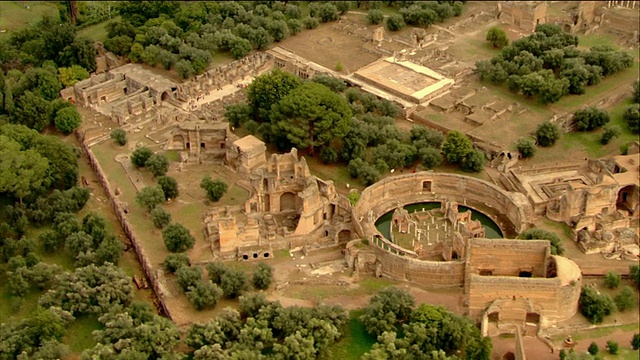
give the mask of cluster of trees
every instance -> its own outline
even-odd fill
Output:
[[[355,88],[348,88],[342,80],[325,75],[316,75],[309,81],[305,81],[291,74],[276,69],[272,72],[257,77],[247,90],[248,102],[227,106],[225,110],[225,117],[236,126],[244,126],[251,132],[260,134],[264,140],[276,145],[282,152],[294,147],[305,149],[312,157],[319,152],[320,159],[327,164],[341,162],[348,164],[348,171],[353,178],[359,178],[367,185],[374,183],[385,173],[392,169],[411,167],[419,160],[428,170],[438,165],[445,159],[452,164],[459,164],[464,171],[477,172],[482,170],[484,163],[484,154],[474,149],[470,140],[462,133],[452,132],[446,138],[442,133],[417,126],[407,135],[396,127],[394,118],[399,114],[399,109],[391,102]]]
[[[40,306],[44,308],[57,307],[69,312],[73,316],[92,314],[102,315],[110,311],[117,306],[127,307],[133,299],[133,290],[130,277],[117,267],[109,262],[99,266],[93,264],[78,268],[71,272],[63,272],[55,277],[51,288],[41,296],[38,302]]]
[[[634,60],[626,51],[616,51],[613,47],[606,45],[593,46],[589,51],[577,50],[578,38],[562,31],[557,24],[542,24],[537,26],[534,34],[521,38],[502,48],[501,52],[492,59],[477,62],[475,71],[482,81],[489,81],[495,84],[506,84],[511,91],[535,98],[542,103],[554,103],[567,94],[583,94],[587,86],[597,84],[606,76],[616,73],[632,66]]]
[[[0,69],[0,121],[24,125],[39,132],[53,124],[55,128],[64,134],[68,134],[80,126],[82,119],[76,108],[69,102],[58,97],[63,85],[57,74],[56,65],[48,60],[42,67],[29,67],[24,73],[17,69],[9,70],[6,75]]]
[[[156,177],[160,177],[166,174],[168,170],[169,164],[169,160],[165,155],[160,153],[154,154],[152,150],[147,147],[143,146],[135,149],[131,156],[131,161],[133,165],[137,168],[145,167]]]
[[[37,132],[21,125],[5,124],[0,127],[0,168],[3,169],[0,179],[0,195],[7,196],[11,199],[16,200],[21,204],[29,204],[35,202],[37,198],[54,189],[65,190],[75,185],[78,177],[77,158],[77,149],[66,144],[58,138],[53,136],[41,135]]]
[[[173,322],[166,318],[158,316],[146,303],[134,303],[127,306],[121,305],[115,305],[110,310],[101,315],[98,319],[102,325],[102,329],[94,331],[94,338],[96,345],[84,351],[81,356],[81,360],[100,359],[110,360],[125,359],[181,359],[183,355],[174,348],[180,343],[181,332]]]
[[[416,27],[421,27],[426,28],[433,24],[445,21],[448,18],[460,16],[463,10],[463,2],[459,1],[418,2],[412,1],[401,1],[395,2],[399,8],[399,14],[393,14],[388,16],[386,22],[386,27],[391,31],[398,31],[408,25]],[[381,23],[383,18],[382,13],[379,9],[380,5],[375,3],[369,5],[370,10],[367,15],[369,22],[373,24]]]
[[[640,85],[638,80],[636,80],[633,85],[632,100],[633,104],[627,106],[623,114],[623,119],[627,125],[628,129],[635,134],[640,134]]]
[[[453,314],[441,306],[422,304],[416,308],[414,299],[409,293],[394,287],[389,287],[382,290],[370,299],[369,303],[364,309],[363,314],[360,318],[368,333],[377,336],[378,342],[374,344],[371,351],[364,355],[363,359],[438,359],[463,359],[486,360],[491,359],[492,345],[490,338],[481,336],[479,329],[467,318]],[[400,330],[403,335],[398,337]]]
[[[220,261],[209,263],[206,267],[208,279],[204,277],[201,267],[192,266],[187,255],[183,253],[168,254],[163,263],[163,267],[168,271],[175,274],[178,285],[185,292],[190,303],[198,310],[215,307],[219,299],[223,296],[230,299],[237,298],[249,289],[249,278],[243,270],[229,267]],[[266,289],[272,283],[273,270],[267,263],[260,263],[254,268],[251,280],[254,288],[260,290]]]
[[[13,31],[9,37],[0,40],[0,121],[25,125],[40,132],[52,124],[60,131],[66,134],[70,133],[80,125],[81,118],[77,111],[69,102],[59,99],[59,91],[65,86],[70,86],[79,80],[88,78],[90,73],[96,69],[95,54],[92,42],[86,38],[76,36],[75,27],[67,23],[60,24],[55,18],[45,16],[35,24]]]
[[[38,308],[37,310],[17,323],[2,323],[0,326],[0,360],[27,359],[59,359],[64,358],[68,355],[69,350],[61,341],[65,333],[65,328],[70,322],[74,320],[70,313],[59,308],[54,308],[46,309]]]
[[[319,23],[337,20],[340,13],[346,12],[350,5],[345,2],[310,3],[308,16],[303,18],[301,9],[293,3],[279,2],[179,2],[175,1],[155,2],[124,1],[118,3],[115,9],[121,16],[121,21],[108,24],[108,38],[105,42],[105,48],[119,55],[128,57],[131,61],[142,62],[152,65],[160,64],[167,69],[174,69],[184,78],[204,72],[212,60],[212,55],[218,52],[228,52],[236,59],[242,58],[254,49],[263,50],[273,42],[280,42],[289,36],[299,34],[304,28],[309,29],[317,27]]]
[[[631,286],[625,286],[615,295],[613,299],[607,294],[603,293],[599,293],[591,287],[585,286],[582,290],[579,302],[580,311],[589,321],[595,324],[601,323],[607,315],[612,314],[615,310],[624,312],[633,308],[636,303],[635,298],[635,292]],[[604,284],[608,289],[616,289],[620,287],[621,283],[621,274],[612,271],[605,273]],[[640,282],[637,281],[638,275],[638,265],[630,266],[630,279],[640,288]]]
[[[193,350],[193,360],[238,358],[247,359],[312,359],[327,355],[330,346],[342,336],[341,330],[347,320],[347,313],[340,307],[318,305],[312,308],[292,307],[283,308],[279,302],[270,302],[260,294],[241,296],[238,311],[228,308],[210,322],[203,324],[195,324],[189,331],[185,341]]]

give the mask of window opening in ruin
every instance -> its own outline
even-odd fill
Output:
[[[220,149],[225,149],[226,145],[225,143],[220,143]]]
[[[323,215],[323,219],[326,220],[327,220],[328,216],[327,213],[324,213]]]
[[[190,149],[190,142],[186,142],[186,149]]]
[[[203,142],[200,143],[200,148],[202,149],[206,149],[206,144]]]
[[[453,251],[452,254],[452,260],[459,259],[459,256],[457,252],[455,251]]]
[[[430,181],[423,181],[423,191],[426,191],[431,192],[431,188],[432,182]]]
[[[247,254],[243,254],[242,257],[244,260],[248,260],[249,258]]]
[[[519,277],[530,278],[532,277],[532,272],[530,271],[520,271],[519,273]]]
[[[492,323],[497,323],[499,320],[499,313],[497,312],[493,312],[489,314],[488,315],[488,321]]]
[[[325,237],[328,237],[329,235],[329,231],[327,230],[325,230]]]
[[[540,321],[540,314],[534,313],[527,313],[525,322],[528,323],[538,324]]]
[[[171,87],[171,91],[174,91],[174,93],[177,89],[177,87]]]
[[[491,269],[479,269],[479,275],[484,276],[492,276],[493,274],[493,270]]]
[[[256,253],[254,253],[253,256],[254,260],[256,258],[258,258],[258,254]]]
[[[267,252],[266,252],[263,254],[264,258],[267,258],[271,255]]]
[[[553,278],[557,276],[557,271],[555,259],[551,258],[550,258],[548,262],[547,268],[546,271],[546,278]]]

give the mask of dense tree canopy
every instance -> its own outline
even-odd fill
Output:
[[[269,115],[272,105],[277,103],[294,89],[300,86],[302,82],[299,78],[289,73],[276,68],[269,73],[257,77],[249,86],[247,90],[247,96],[248,102],[252,109],[254,117],[262,121],[269,121]]]
[[[133,303],[129,307],[121,306],[114,307],[111,311],[99,317],[99,321],[103,324],[103,329],[96,331],[94,337],[97,343],[93,348],[86,350],[82,353],[81,359],[85,360],[94,359],[169,359],[180,358],[175,349],[180,339],[181,333],[175,324],[168,319],[156,315],[152,309],[143,304]]]
[[[293,145],[300,148],[308,148],[312,155],[315,147],[321,147],[338,138],[344,136],[347,132],[351,111],[344,98],[334,93],[321,83],[306,83],[295,89],[278,101],[271,109],[270,117],[278,132],[284,133]]]
[[[594,46],[588,51],[577,50],[578,40],[576,36],[563,32],[557,24],[543,24],[537,26],[533,34],[514,41],[509,45],[503,47],[500,54],[491,59],[477,62],[475,71],[483,81],[489,81],[496,84],[507,84],[511,91],[532,97],[545,104],[555,102],[567,94],[581,94],[585,92],[585,87],[599,83],[603,77],[623,70],[632,66],[633,58],[625,51],[618,51],[607,45]],[[496,38],[497,34],[488,34],[488,38]]]
[[[119,305],[126,306],[131,303],[133,296],[133,291],[130,278],[119,269],[110,263],[100,266],[91,265],[79,268],[72,272],[66,272],[55,277],[55,286],[42,296],[39,301],[40,305],[46,308],[53,306],[59,307],[73,315],[88,314],[105,314],[111,309]]]
[[[162,64],[167,70],[175,68],[183,78],[202,73],[210,64],[215,53],[227,52],[237,59],[244,57],[254,49],[265,50],[270,43],[280,41],[291,35],[299,33],[303,28],[300,8],[294,3],[270,2],[265,3],[253,2],[238,3],[220,2],[168,2],[164,4],[157,4],[153,1],[128,1],[119,3],[115,8],[121,15],[121,21],[111,23],[108,27],[108,38],[105,42],[106,48],[121,56],[128,56],[130,60],[145,62],[150,65]],[[307,17],[304,22],[306,28],[313,28],[320,22],[335,21],[338,17],[338,11],[344,11],[348,3],[328,4],[321,5],[311,4],[310,9],[311,17]]]
[[[189,331],[185,341],[194,351],[194,359],[221,359],[236,358],[265,359],[269,358],[280,359],[311,359],[329,355],[329,347],[342,336],[340,331],[347,320],[345,311],[339,307],[317,306],[310,308],[293,307],[283,308],[279,303],[267,301],[263,295],[251,295],[240,299],[240,313],[231,309],[226,309],[214,319],[204,324],[195,324]]]
[[[411,295],[401,290],[394,288],[386,288],[373,297],[365,308],[361,319],[370,333],[378,334],[378,341],[363,358],[369,360],[394,358],[405,359],[450,359],[446,356],[452,356],[451,359],[487,360],[491,359],[492,347],[490,338],[481,336],[479,329],[468,319],[454,314],[441,307],[422,303],[418,308],[414,308],[414,301]],[[402,338],[397,335],[401,328]]]

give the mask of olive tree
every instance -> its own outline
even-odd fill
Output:
[[[192,248],[195,243],[195,238],[191,234],[187,228],[177,222],[172,224],[168,225],[162,233],[164,242],[168,251],[173,252],[183,252]]]

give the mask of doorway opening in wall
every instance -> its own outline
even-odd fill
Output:
[[[519,273],[519,277],[527,278],[531,278],[532,276],[532,272],[530,271],[520,271]]]
[[[170,96],[168,92],[166,91],[164,92],[163,92],[161,96],[161,100],[164,101],[168,100]]]
[[[479,269],[479,275],[484,276],[492,276],[493,274],[493,270],[491,269]]]
[[[452,254],[451,259],[454,260],[459,259],[459,256],[457,252],[455,251],[453,251]]]
[[[190,149],[190,142],[186,142],[186,149]]]
[[[540,315],[541,314],[528,312],[527,314],[526,312],[526,317],[525,322],[528,324],[539,324],[540,320]]]
[[[206,144],[203,142],[200,143],[200,148],[202,149],[206,149]]]
[[[515,360],[515,354],[513,352],[509,351],[502,356],[502,360]]]
[[[493,312],[489,314],[488,314],[487,318],[490,323],[498,323],[499,319],[499,313],[497,312]]]

